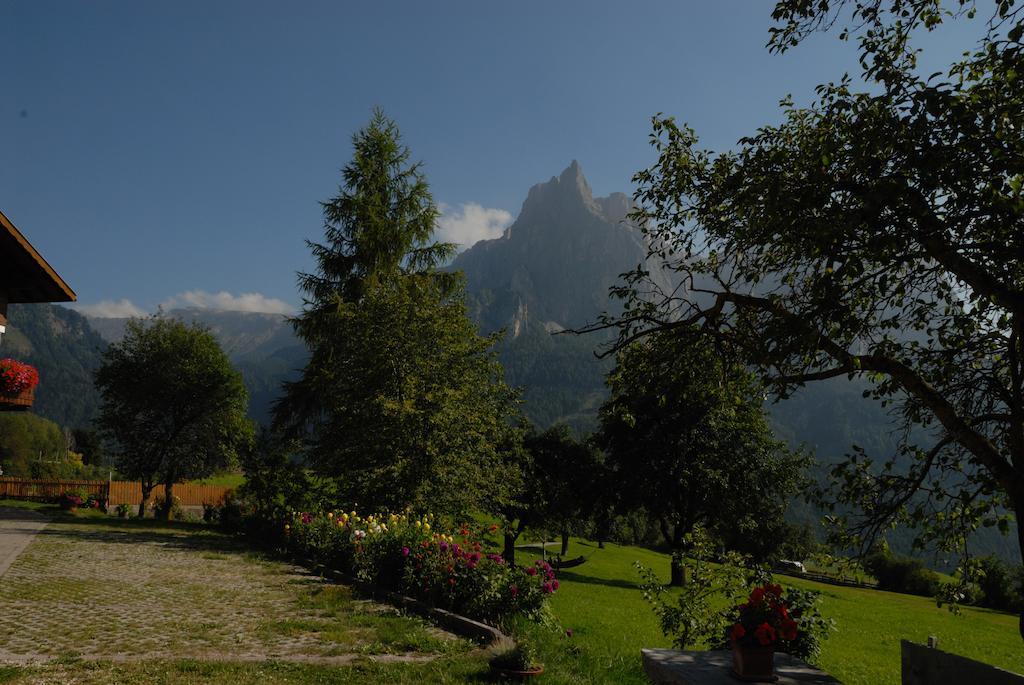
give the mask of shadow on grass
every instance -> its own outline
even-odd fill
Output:
[[[638,583],[624,580],[599,578],[578,573],[571,571],[564,570],[557,573],[557,576],[560,581],[569,581],[586,584],[598,585],[635,590],[639,589]]]

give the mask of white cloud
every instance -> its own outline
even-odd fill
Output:
[[[97,303],[89,305],[75,305],[74,309],[84,315],[97,318],[114,318],[143,317],[147,314],[144,310],[127,299],[122,299],[117,301],[111,300],[103,300]]]
[[[267,297],[259,293],[243,293],[236,296],[226,291],[211,293],[201,290],[193,290],[180,293],[165,300],[161,305],[165,310],[186,307],[217,310],[282,314],[291,314],[295,309],[283,300]]]
[[[438,221],[437,236],[439,241],[455,243],[462,249],[468,248],[480,240],[498,238],[511,223],[513,218],[510,212],[502,209],[486,208],[476,203],[469,202],[461,205],[459,209],[453,209],[442,203],[440,207],[442,214]]]

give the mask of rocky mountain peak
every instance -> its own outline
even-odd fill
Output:
[[[609,289],[620,282],[620,275],[649,260],[646,238],[636,226],[625,220],[634,206],[629,196],[620,192],[596,199],[578,162],[574,161],[557,176],[531,187],[519,215],[501,239],[480,241],[457,257],[451,268],[465,273],[472,310],[486,331],[506,326],[516,336],[530,320],[547,330],[576,327],[593,320],[604,311],[614,310],[619,304],[608,297]],[[661,273],[658,265],[650,264],[650,269],[667,287],[672,276]]]
[[[568,216],[583,213],[601,214],[602,210],[598,202],[596,202],[578,161],[574,160],[559,176],[553,177],[548,181],[536,184],[530,190],[520,212],[520,217],[529,217],[535,214],[548,214],[555,213]]]

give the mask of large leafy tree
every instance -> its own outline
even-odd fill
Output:
[[[871,381],[870,395],[892,406],[902,422],[900,453],[878,457],[855,451],[836,471],[839,498],[860,506],[843,529],[865,548],[888,526],[903,523],[920,525],[918,543],[962,548],[971,530],[981,524],[1008,528],[1005,512],[1024,513],[1024,93],[1021,9],[1007,0],[994,1],[977,50],[934,77],[918,74],[914,35],[954,19],[965,21],[976,14],[975,2],[927,0],[787,0],[777,3],[770,47],[779,51],[794,47],[812,32],[839,26],[843,39],[858,39],[866,91],[858,93],[848,78],[818,88],[818,101],[804,109],[784,101],[784,120],[741,140],[736,150],[717,154],[700,148],[695,133],[669,118],[656,117],[652,139],[660,159],[637,177],[641,216],[688,288],[651,297],[639,272],[619,292],[630,301],[626,315],[618,321],[624,343],[651,332],[681,325],[699,325],[757,366],[773,389],[783,397],[804,383],[843,376]],[[1018,526],[1018,538],[1024,550],[1024,528]]]
[[[174,483],[189,479],[205,477],[234,463],[240,450],[244,449],[252,438],[252,423],[246,418],[247,394],[241,378],[209,330],[158,316],[145,320],[129,320],[123,340],[108,347],[94,379],[103,399],[97,424],[110,446],[116,467],[123,475],[140,480],[143,489],[138,515],[144,515],[146,503],[155,485],[161,482],[165,488],[164,517],[170,517]]]
[[[515,410],[514,394],[506,385],[492,349],[495,337],[481,338],[466,313],[462,276],[437,269],[452,254],[453,245],[430,242],[438,214],[419,163],[413,165],[395,124],[377,110],[368,125],[353,136],[353,158],[343,170],[343,184],[337,196],[324,204],[325,242],[311,244],[317,271],[300,275],[300,286],[305,295],[305,309],[293,324],[312,354],[299,380],[286,386],[286,395],[274,410],[277,427],[305,438],[310,461],[321,474],[336,478],[342,498],[374,507],[428,506],[436,511],[459,512],[495,496],[503,481],[497,448]]]
[[[611,396],[601,408],[598,441],[606,449],[611,478],[617,485],[622,506],[643,509],[656,521],[665,542],[672,551],[671,584],[684,584],[682,558],[687,551],[685,543],[696,527],[755,535],[781,519],[798,483],[805,459],[788,451],[773,435],[762,409],[760,387],[742,365],[722,358],[707,336],[692,328],[677,328],[629,345],[619,352],[617,365],[608,380]]]
[[[599,450],[588,441],[577,439],[566,424],[557,424],[541,432],[528,434],[524,439],[524,447],[529,452],[532,469],[527,487],[531,494],[531,510],[527,517],[531,526],[542,528],[561,536],[561,556],[567,554],[570,535],[583,533],[591,519],[603,502],[601,485],[604,472],[603,458]]]

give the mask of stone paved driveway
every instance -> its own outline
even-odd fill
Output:
[[[0,507],[0,577],[4,574],[18,556],[33,539],[37,533],[45,527],[49,519],[35,512],[14,508]]]
[[[85,659],[140,660],[182,658],[247,661],[270,659],[320,663],[344,663],[356,657],[417,660],[456,646],[450,635],[428,628],[417,620],[397,615],[387,607],[350,598],[346,587],[328,585],[292,566],[255,557],[233,538],[204,530],[202,526],[170,528],[134,521],[56,518],[49,523],[21,514],[6,519],[9,549],[33,539],[0,578],[0,662],[23,663],[77,655]]]

